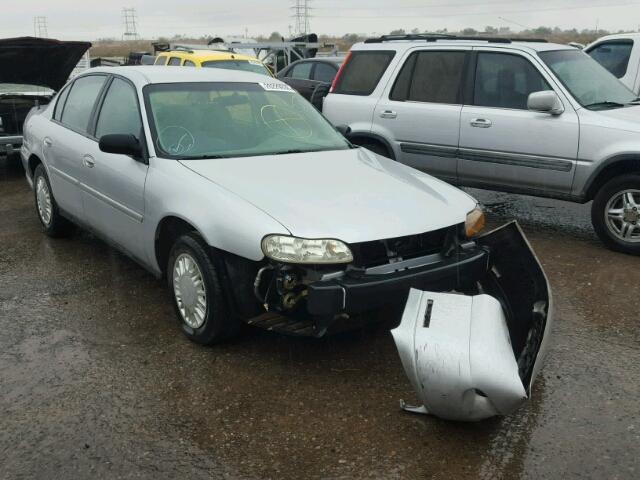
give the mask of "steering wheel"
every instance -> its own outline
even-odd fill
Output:
[[[170,154],[175,155],[181,155],[186,153],[193,149],[196,143],[194,135],[187,129],[181,126],[167,126],[160,130],[157,141],[158,147]]]

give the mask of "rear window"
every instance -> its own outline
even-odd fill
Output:
[[[63,124],[76,131],[83,133],[87,132],[89,122],[94,105],[106,79],[105,75],[89,75],[76,79],[72,86],[63,110],[61,120]]]
[[[461,87],[466,53],[462,51],[423,51],[414,53],[408,58],[398,76],[390,96],[391,100],[454,104],[461,103]]]
[[[370,95],[374,90],[395,54],[395,51],[357,51],[351,53],[351,56],[345,65],[337,83],[334,93],[340,94],[357,95]]]

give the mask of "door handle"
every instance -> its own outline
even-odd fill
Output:
[[[473,127],[484,128],[488,128],[492,126],[492,121],[484,118],[476,118],[471,120],[470,125]]]
[[[381,118],[393,119],[397,118],[397,114],[395,111],[389,110],[385,110],[379,114]]]
[[[46,137],[45,137],[43,141],[44,145],[47,147],[51,147],[53,144],[52,140],[50,138]]]
[[[84,155],[83,158],[83,165],[89,168],[93,168],[95,165],[95,159],[90,155]]]

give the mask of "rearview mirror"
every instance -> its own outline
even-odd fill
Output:
[[[547,113],[554,115],[559,115],[564,112],[564,108],[560,99],[554,91],[550,90],[540,91],[531,93],[528,98],[527,106],[529,110],[538,112]]]
[[[334,128],[342,135],[342,136],[348,139],[348,138],[351,133],[351,128],[347,125],[339,125]]]
[[[101,137],[99,141],[99,148],[102,152],[109,153],[127,155],[132,157],[135,159],[143,159],[143,149],[138,139],[134,135],[128,134],[109,134]]]

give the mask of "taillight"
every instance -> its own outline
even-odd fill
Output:
[[[334,92],[338,82],[346,66],[352,55],[352,51],[349,51],[345,58],[336,75],[334,78],[330,88],[329,93],[333,93]]]

